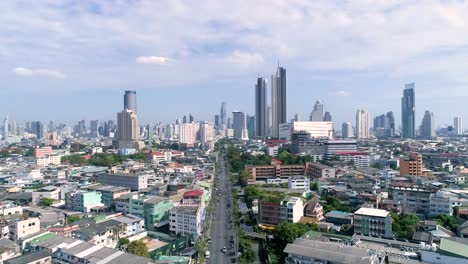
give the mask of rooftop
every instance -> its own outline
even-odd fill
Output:
[[[41,251],[37,251],[27,254],[11,259],[8,260],[3,263],[8,264],[15,264],[32,263],[40,260],[44,258],[52,256],[50,255],[52,254],[44,250],[39,250]]]
[[[370,208],[365,208],[363,207],[359,209],[353,214],[358,215],[363,215],[379,217],[385,217],[390,214],[389,213],[389,212],[385,210]]]

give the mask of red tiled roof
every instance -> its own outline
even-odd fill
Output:
[[[192,191],[188,191],[183,194],[183,197],[190,197],[197,196],[201,196],[203,195],[203,191],[197,190],[190,190]]]

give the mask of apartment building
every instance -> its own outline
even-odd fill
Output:
[[[168,224],[170,217],[170,211],[173,206],[173,201],[169,199],[161,197],[145,196],[130,198],[129,205],[129,213],[144,218],[146,224],[146,228],[151,231],[154,231],[158,228]]]
[[[9,229],[9,238],[14,241],[18,241],[20,239],[36,233],[40,231],[40,219],[36,217],[31,217],[33,218],[22,219],[18,219],[10,222],[8,227]]]
[[[261,181],[265,181],[269,179],[273,179],[280,178],[287,179],[289,176],[306,175],[306,165],[262,165],[260,166],[246,166],[246,169],[250,176],[249,182]]]
[[[275,202],[259,201],[259,207],[258,220],[260,224],[265,225],[276,225],[284,221],[292,223],[297,223],[304,214],[305,201],[302,198],[289,196],[279,202]]]
[[[403,176],[422,176],[423,174],[423,162],[422,155],[418,153],[415,152],[411,152],[407,158],[400,158],[400,175]]]
[[[107,173],[98,175],[97,182],[105,185],[120,186],[129,188],[132,191],[139,191],[148,187],[148,178],[151,176],[145,173],[138,174],[140,173],[130,173],[126,174],[122,173]]]
[[[308,169],[308,174],[313,178],[319,178],[323,179],[334,178],[336,177],[335,169],[324,164],[320,163],[310,163]]]
[[[393,184],[389,186],[389,198],[395,202],[400,202],[402,207],[403,213],[411,213],[428,214],[430,211],[430,198],[431,194],[436,193],[437,189],[427,186],[408,184]]]
[[[202,215],[202,210],[201,206],[194,206],[178,205],[180,206],[174,207],[170,210],[170,231],[178,235],[185,236],[192,235],[196,240],[201,233],[202,229],[201,219]]]
[[[89,212],[94,207],[103,206],[102,201],[102,194],[94,191],[74,191],[66,194],[65,201],[65,207],[69,210],[83,212]]]
[[[56,200],[54,201],[59,201],[61,200],[60,193],[60,188],[55,186],[47,186],[36,190],[32,192],[32,203],[33,205],[37,205],[43,198],[48,198]]]
[[[392,232],[391,221],[391,217],[389,212],[384,210],[371,208],[359,208],[354,214],[354,230],[355,234],[359,234],[369,236],[379,236],[389,238],[393,236]]]
[[[311,191],[310,190],[310,178],[306,176],[289,176],[288,179],[288,189],[295,190]]]

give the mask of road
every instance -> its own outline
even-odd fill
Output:
[[[232,243],[230,243],[231,237],[234,237],[234,231],[231,210],[231,185],[229,182],[225,157],[221,158],[221,166],[222,168],[218,183],[218,191],[215,190],[215,196],[211,199],[215,203],[210,234],[211,234],[212,241],[209,246],[209,250],[211,254],[210,259],[207,259],[206,263],[212,264],[235,263],[230,261],[233,255],[231,248]],[[228,253],[223,253],[222,250],[226,245]]]

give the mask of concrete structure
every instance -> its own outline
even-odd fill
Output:
[[[286,69],[278,66],[276,74],[271,76],[272,98],[271,106],[272,108],[272,124],[271,122],[272,130],[272,138],[279,138],[279,125],[287,122],[287,88],[286,73]]]
[[[400,158],[400,175],[403,176],[421,176],[424,174],[422,173],[423,167],[423,162],[422,155],[414,152],[409,154],[410,155],[406,158]]]
[[[129,204],[129,213],[141,217],[145,219],[146,227],[149,231],[154,231],[158,228],[168,224],[169,220],[170,211],[173,206],[172,200],[166,198],[160,197],[143,196],[138,198],[131,198]]]
[[[17,257],[9,259],[3,262],[5,264],[52,264],[52,255],[51,253],[44,250],[39,250],[41,251],[30,252],[32,253],[27,253]]]
[[[280,124],[279,129],[279,139],[291,140],[293,134],[299,132],[305,132],[309,133],[311,138],[318,139],[333,139],[333,126],[332,122],[316,121],[295,121],[290,123]]]
[[[115,138],[117,142],[117,146],[120,148],[130,148],[139,149],[139,142],[138,144],[139,137],[139,133],[138,118],[136,112],[128,109],[125,109],[117,114],[117,129]]]
[[[335,172],[336,172],[334,168],[328,166],[321,163],[310,163],[309,165],[308,172],[311,177],[316,178],[320,178],[324,179],[331,178],[335,178],[336,176]]]
[[[94,191],[90,192],[84,191],[74,191],[66,193],[65,202],[65,207],[69,210],[83,212],[90,212],[93,207],[97,207],[104,206],[101,201],[102,201],[102,194]]]
[[[98,175],[97,182],[106,185],[119,186],[126,187],[133,191],[139,191],[148,187],[148,181],[149,175],[142,173],[131,173],[127,174],[113,173],[102,174]]]
[[[337,264],[353,264],[357,263],[364,264],[377,264],[381,263],[373,250],[360,248],[348,245],[346,245],[334,242],[324,242],[307,239],[296,239],[293,244],[288,244],[284,250],[287,255],[285,262],[287,264],[295,264],[299,263],[304,264],[330,263]]]
[[[36,163],[39,167],[43,168],[48,166],[51,165],[60,165],[61,163],[61,161],[62,155],[47,155],[49,156],[40,157],[36,158]]]
[[[402,103],[402,138],[415,138],[415,83],[410,83],[405,85],[405,88],[403,92]]]
[[[170,210],[170,231],[175,233],[175,234],[183,236],[188,235],[192,235],[196,239],[201,234],[202,228],[201,220],[202,214],[202,210],[201,206],[192,206],[178,205],[180,206],[174,207]]]
[[[344,151],[342,152],[338,152],[334,154],[337,157],[342,161],[351,163],[354,166],[360,168],[366,168],[370,167],[370,161],[371,163],[370,155],[367,153],[356,151]]]
[[[180,123],[182,124],[178,124],[179,130],[179,142],[184,144],[191,145],[195,144],[196,140],[196,136],[198,131],[198,124],[194,123]]]
[[[356,234],[360,234],[368,236],[380,236],[384,237],[389,238],[393,237],[391,223],[391,217],[389,212],[385,210],[376,209],[372,208],[361,208],[354,213],[354,231]]]
[[[356,140],[328,140],[323,142],[323,152],[324,158],[326,158],[335,154],[339,152],[350,151],[356,151],[357,149],[357,144]]]
[[[430,139],[435,137],[435,123],[434,116],[433,112],[429,111],[426,110],[420,127],[421,137],[425,139]]]
[[[359,139],[366,139],[370,138],[370,134],[369,123],[370,122],[369,118],[369,114],[367,110],[365,109],[358,109],[356,113],[356,138]]]
[[[55,201],[59,201],[61,200],[60,193],[60,189],[59,187],[51,186],[46,186],[48,187],[43,187],[32,192],[32,203],[33,205],[37,205],[41,200],[41,199],[46,198],[54,199]]]
[[[5,201],[0,203],[0,216],[2,216],[6,218],[15,217],[15,218],[21,216],[23,213],[23,208],[20,206],[8,201]],[[1,233],[0,235],[1,237]]]
[[[430,210],[430,198],[431,194],[436,193],[436,189],[429,187],[419,185],[403,184],[393,184],[389,186],[389,198],[395,202],[399,202],[401,205],[404,213],[412,213],[429,214]]]
[[[429,214],[434,216],[437,215],[443,215],[452,216],[454,207],[459,207],[463,206],[462,202],[455,195],[448,192],[443,191],[439,191],[436,193],[431,194],[429,200],[430,206],[430,210]]]
[[[93,185],[85,187],[86,190],[90,191],[94,191],[98,192],[102,194],[102,202],[105,206],[113,208],[115,207],[113,203],[114,200],[122,196],[130,193],[130,189],[126,187],[116,186],[108,186],[97,184],[98,185]]]
[[[302,198],[289,196],[279,202],[273,202],[259,201],[259,209],[258,218],[259,224],[266,225],[272,225],[274,226],[284,221],[292,223],[297,223],[304,214],[305,201]]]
[[[8,226],[9,230],[9,238],[14,241],[18,241],[20,239],[34,234],[40,231],[40,219],[36,217],[31,217],[33,218],[21,219],[17,219],[10,222]]]
[[[259,137],[264,137],[268,135],[267,122],[267,82],[265,78],[259,77],[255,86],[255,135]]]
[[[49,156],[52,155],[52,147],[36,147],[34,150],[34,155],[37,159],[38,158]]]
[[[310,178],[306,176],[288,176],[288,189],[297,190],[310,191]]]
[[[259,166],[246,166],[245,168],[250,176],[249,181],[263,180],[281,178],[285,179],[290,176],[306,175],[306,165],[261,165]]]
[[[317,221],[321,221],[324,219],[323,210],[323,206],[318,202],[314,201],[310,201],[307,205],[305,209],[305,216],[311,217],[316,219]]]

